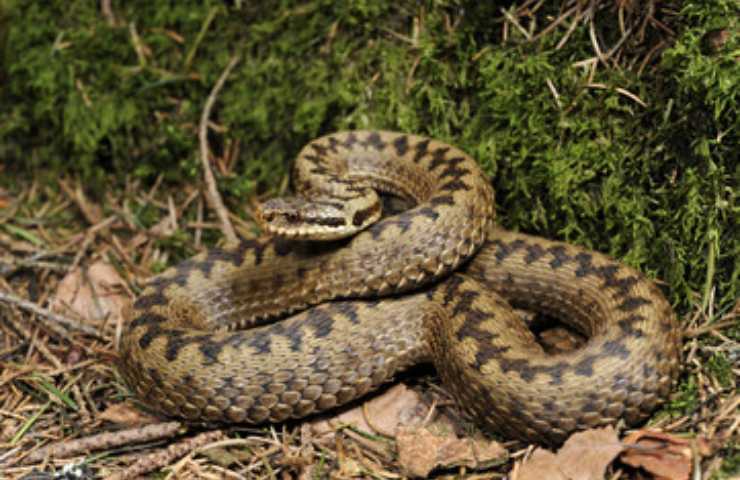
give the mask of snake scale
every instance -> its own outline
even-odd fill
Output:
[[[417,363],[432,361],[447,389],[480,426],[515,438],[545,444],[559,444],[573,431],[625,420],[630,425],[644,419],[668,394],[679,369],[680,335],[675,314],[657,286],[636,271],[601,254],[571,245],[499,229],[494,224],[493,189],[475,161],[456,147],[424,137],[383,131],[355,131],[332,134],[312,141],[301,150],[292,171],[296,196],[262,203],[257,215],[267,234],[226,248],[209,250],[154,277],[135,302],[121,344],[119,369],[134,393],[156,412],[197,422],[262,423],[298,418],[345,404],[388,382],[397,372]],[[554,316],[589,338],[580,349],[548,354],[509,304]],[[377,191],[406,199],[414,205],[401,213],[382,217]]]

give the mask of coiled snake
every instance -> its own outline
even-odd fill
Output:
[[[391,132],[356,131],[333,134],[314,140],[302,149],[294,166],[293,183],[298,196],[264,203],[258,217],[270,234],[227,248],[207,251],[155,277],[135,302],[121,345],[120,371],[132,390],[149,405],[163,414],[198,421],[262,423],[301,417],[346,403],[389,381],[397,372],[418,362],[433,361],[447,389],[482,426],[516,438],[543,443],[560,443],[571,431],[612,423],[623,417],[630,424],[645,418],[667,395],[678,370],[680,338],[675,315],[659,289],[639,273],[602,255],[571,245],[498,229],[493,224],[493,190],[474,160],[455,147],[423,137]],[[508,302],[562,319],[590,339],[581,349],[548,355]],[[409,199],[415,206],[399,214],[382,218],[376,190]],[[266,322],[299,311],[281,322]]]

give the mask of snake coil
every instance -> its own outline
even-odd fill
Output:
[[[612,423],[622,418],[631,424],[644,419],[667,395],[678,372],[680,337],[675,314],[657,287],[638,272],[603,255],[575,246],[495,228],[492,188],[476,162],[458,148],[427,138],[394,132],[354,131],[329,135],[312,141],[300,151],[292,173],[296,197],[266,201],[257,214],[269,234],[225,248],[209,250],[168,270],[151,280],[130,311],[130,322],[121,342],[120,371],[132,390],[147,404],[163,414],[198,421],[262,423],[298,418],[346,403],[390,380],[398,371],[420,362],[433,361],[447,389],[482,426],[524,440],[557,445],[573,431]],[[581,349],[548,355],[509,304],[553,315],[589,338]],[[399,196],[416,205],[406,211],[382,218],[377,191]]]

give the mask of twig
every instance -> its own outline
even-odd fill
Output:
[[[192,46],[187,53],[184,63],[184,70],[189,70],[193,60],[201,43],[207,32],[217,13],[219,13],[219,7],[212,7],[209,11],[207,16],[203,23],[199,32],[198,33]]]
[[[548,34],[563,22],[581,7],[578,3],[565,12],[539,32],[531,38],[531,41],[536,41]]]
[[[147,56],[143,44],[139,35],[138,34],[135,23],[131,22],[129,25],[129,31],[132,41],[133,46],[139,62],[139,67],[145,67],[147,64]]]
[[[173,445],[148,455],[134,463],[133,465],[118,473],[109,477],[112,480],[124,480],[132,478],[137,478],[156,469],[169,465],[174,459],[182,457],[195,449],[223,438],[223,433],[219,430],[206,432]]]
[[[663,48],[666,47],[667,43],[661,39],[656,45],[651,48],[645,56],[640,65],[637,71],[637,76],[641,77],[644,70],[655,54],[657,52]]]
[[[198,198],[196,213],[196,219],[197,223],[202,224],[203,222],[203,203],[202,198]],[[195,248],[198,249],[201,247],[202,227],[198,227],[195,233],[194,240]]]
[[[32,269],[49,270],[59,272],[66,272],[70,269],[66,264],[43,260],[44,257],[53,256],[44,251],[43,254],[37,254],[25,259],[16,259],[11,257],[7,262],[3,261],[0,261],[0,275],[4,276],[8,276],[22,269]]]
[[[554,98],[556,104],[559,109],[562,109],[562,105],[560,101],[560,97],[554,84],[549,78],[546,78],[546,83],[552,94]]]
[[[51,444],[33,452],[22,460],[23,464],[37,463],[47,458],[66,458],[93,451],[103,450],[138,443],[142,443],[173,436],[179,432],[182,426],[180,422],[164,422],[135,428],[98,434],[73,440],[65,440]]]
[[[107,218],[94,225],[87,230],[81,244],[81,246],[77,240],[77,252],[69,268],[69,272],[75,270],[79,265],[93,241],[96,239],[97,234],[113,224],[117,220],[117,215],[112,215]]]
[[[107,21],[110,27],[116,26],[117,21],[111,5],[111,0],[101,0],[101,11],[104,17]]]
[[[602,51],[598,41],[595,29],[595,24],[594,19],[595,13],[592,6],[588,9],[589,15],[589,36],[594,50],[599,60],[607,66],[606,61],[607,59]]]
[[[573,33],[583,17],[586,15],[586,11],[579,11],[576,15],[576,17],[571,23],[566,32],[556,45],[555,50],[560,50],[567,42],[569,38]]]
[[[16,321],[13,316],[10,315],[5,318],[21,336],[47,360],[56,368],[61,368],[62,364],[59,360],[47,347],[43,342],[39,341],[35,331],[33,332],[26,327],[26,325]]]
[[[37,305],[7,292],[0,291],[0,302],[10,304],[31,312],[43,318],[70,329],[77,330],[89,335],[95,336],[97,338],[103,338],[97,329],[52,312]],[[55,332],[57,328],[53,328]]]
[[[616,87],[616,92],[634,101],[644,107],[648,106],[647,105],[644,101],[640,99],[637,95],[623,88],[619,87]]]
[[[209,119],[212,108],[217,96],[230,72],[235,67],[239,60],[239,56],[233,56],[214,86],[207,100],[201,117],[199,129],[200,154],[201,162],[203,166],[205,181],[208,189],[206,198],[211,206],[216,212],[222,224],[223,232],[226,237],[228,242],[233,243],[239,242],[229,218],[228,214],[217,188],[214,177],[209,164],[209,149],[207,137]]]
[[[731,317],[730,319],[708,324],[701,327],[697,327],[687,331],[684,334],[685,337],[697,337],[710,332],[713,330],[717,330],[729,327],[736,324],[737,320]]]
[[[532,36],[518,21],[514,16],[503,8],[499,8],[501,12],[510,23],[515,26],[526,39],[528,41],[532,41]]]
[[[605,59],[608,59],[612,57],[622,45],[629,37],[632,31],[632,27],[629,27],[619,40],[609,51],[605,53]]]
[[[75,203],[85,219],[90,225],[95,225],[102,221],[101,214],[98,207],[92,205],[88,202],[84,192],[78,183],[75,189],[62,179],[57,182],[65,194]]]
[[[417,55],[410,68],[406,78],[405,85],[405,94],[409,94],[414,83],[414,74],[420,63],[421,55]]]

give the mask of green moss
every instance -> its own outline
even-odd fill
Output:
[[[734,385],[735,375],[732,370],[733,366],[725,354],[720,353],[716,353],[708,360],[707,370],[715,376],[719,383],[724,388],[730,388]]]
[[[189,235],[182,230],[178,230],[167,236],[159,239],[154,242],[155,247],[163,249],[170,253],[171,257],[170,259],[171,264],[178,263],[192,256],[196,253],[192,246],[192,243]]]
[[[697,407],[699,402],[698,389],[694,376],[690,376],[680,382],[670,401],[663,410],[670,412],[674,412],[679,415],[684,414],[691,414]]]
[[[157,261],[155,262],[150,263],[150,269],[153,275],[155,275],[163,272],[167,269],[169,265],[163,262]]]
[[[141,228],[151,228],[160,220],[162,212],[150,203],[143,204],[128,202],[129,205],[132,211],[132,220],[136,227]]]
[[[730,441],[726,448],[730,452],[723,460],[720,472],[712,478],[721,479],[725,479],[729,480],[737,478],[738,472],[740,472],[740,446],[737,441]]]
[[[126,174],[151,182],[161,173],[167,185],[199,179],[197,125],[209,92],[233,54],[241,58],[218,98],[211,120],[222,127],[209,135],[214,154],[222,156],[227,144],[240,143],[232,171],[218,180],[229,206],[239,213],[247,196],[277,189],[299,147],[315,136],[343,128],[388,128],[427,134],[457,143],[478,159],[494,180],[500,222],[509,227],[576,242],[614,255],[666,282],[672,302],[685,310],[697,297],[707,303],[713,287],[722,312],[737,299],[740,270],[737,101],[738,43],[732,18],[738,18],[736,2],[721,0],[687,4],[677,15],[662,18],[678,34],[656,63],[637,75],[637,69],[597,67],[594,77],[574,63],[594,56],[587,23],[579,24],[563,48],[556,48],[570,22],[532,43],[509,24],[507,42],[502,41],[505,21],[499,6],[485,2],[331,2],[327,0],[288,2],[185,2],[164,6],[151,1],[115,4],[116,25],[110,25],[92,2],[4,2],[2,77],[7,79],[0,94],[0,155],[7,168],[3,184],[12,184],[14,175],[67,172],[83,178],[93,194],[120,185]],[[621,34],[610,2],[596,16],[599,37],[605,46],[616,44]],[[644,42],[629,40],[624,57],[638,56],[655,44],[656,33],[650,29]],[[708,51],[705,47],[707,35],[720,29],[733,31],[724,47]],[[541,27],[560,13],[559,4],[543,5],[534,21]],[[142,225],[150,226],[159,212],[138,212]],[[625,90],[638,96],[646,107],[624,94]]]

